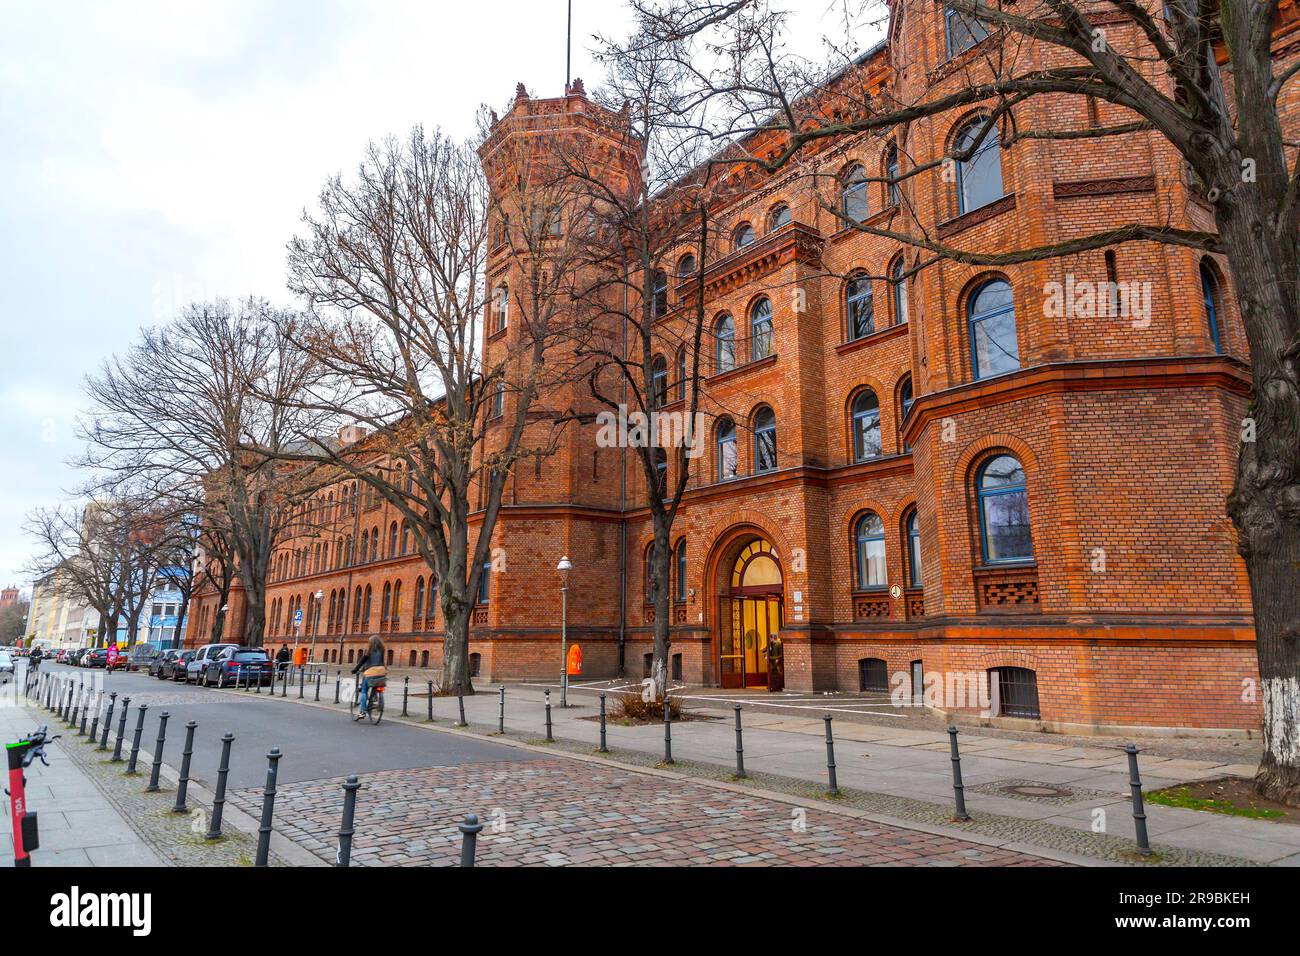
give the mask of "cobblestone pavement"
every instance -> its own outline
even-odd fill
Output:
[[[467,808],[477,808],[485,827],[478,839],[478,865],[593,866],[675,865],[815,865],[1048,866],[1059,864],[1025,854],[871,822],[829,811],[801,808],[762,797],[731,792],[691,782],[555,758],[366,774],[358,799],[353,864],[369,866],[452,866],[458,863],[461,840],[457,827]],[[334,859],[341,811],[341,781],[281,786],[275,810],[281,832],[329,861]],[[231,796],[234,803],[253,813],[261,799],[256,790],[242,790]]]
[[[176,797],[176,789],[164,780],[157,793],[144,792],[149,780],[150,766],[141,760],[137,776],[125,775],[126,762],[111,763],[111,749],[101,752],[86,738],[76,736],[76,732],[62,728],[64,752],[90,779],[103,796],[146,842],[170,865],[188,867],[213,866],[251,866],[256,854],[256,837],[237,830],[225,821],[221,840],[209,841],[203,837],[208,828],[210,808],[197,806],[193,798],[187,801],[191,813],[177,814],[172,812]],[[271,854],[271,866],[282,866],[284,862]],[[51,721],[52,729],[58,721]]]

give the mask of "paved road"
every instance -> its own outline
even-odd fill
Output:
[[[228,785],[232,788],[256,787],[265,782],[268,752],[273,746],[281,749],[279,780],[291,783],[382,771],[429,767],[449,767],[469,763],[531,759],[531,755],[514,748],[458,736],[431,733],[397,723],[355,723],[340,714],[250,695],[235,696],[191,685],[159,681],[144,674],[116,672],[106,676],[103,671],[43,665],[42,669],[71,675],[74,680],[101,681],[105,692],[117,692],[119,705],[113,719],[113,735],[117,731],[122,697],[131,697],[125,745],[129,746],[138,718],[138,705],[148,704],[141,748],[152,752],[158,734],[159,714],[166,711],[169,716],[164,762],[179,767],[187,722],[193,719],[198,724],[191,775],[205,785],[215,784],[223,733],[235,734]]]

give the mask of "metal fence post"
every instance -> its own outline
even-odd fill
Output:
[[[315,701],[319,703],[320,697],[321,682],[322,676],[322,672],[318,670],[316,674],[315,689]]]
[[[473,867],[475,863],[477,834],[482,831],[483,825],[479,822],[476,814],[467,814],[465,822],[459,825],[459,829],[462,835],[462,842],[460,867]]]
[[[107,750],[107,746],[108,738],[110,734],[114,708],[117,696],[117,692],[110,692],[109,697],[109,703],[103,725],[103,734],[98,748],[101,752]]]
[[[122,701],[123,705],[117,731],[112,759],[113,762],[120,762],[122,758],[121,755],[122,746],[125,734],[126,725],[131,697],[124,697]]]
[[[268,768],[263,802],[255,864],[256,867],[268,867],[270,841],[278,772],[278,763],[282,755],[278,748],[272,748],[268,755]]]
[[[1132,810],[1135,827],[1137,846],[1137,852],[1142,856],[1150,856],[1151,852],[1146,825],[1146,818],[1137,758],[1139,752],[1133,743],[1128,743],[1124,749],[1127,755],[1130,774],[1130,783],[1132,798]]]
[[[827,754],[828,786],[828,793],[837,796],[838,792],[832,726],[832,716],[828,714],[823,717],[825,728],[825,738]]]
[[[222,838],[221,828],[230,759],[231,747],[235,738],[232,733],[228,732],[222,738],[222,752],[218,770],[216,790],[214,795],[212,816],[209,831],[206,835],[206,839],[211,840]]]
[[[744,779],[747,775],[744,767],[743,754],[742,721],[741,713],[742,709],[740,704],[734,705],[735,721],[735,734],[736,744],[735,748],[736,756],[736,764],[735,777]]]
[[[176,799],[172,812],[181,813],[188,811],[186,805],[190,768],[193,751],[193,744],[197,723],[192,720],[186,723],[186,738],[184,746]]]
[[[503,686],[499,688],[499,704],[498,727],[498,734],[505,734],[505,688]]]
[[[138,709],[138,720],[134,733],[126,774],[135,774],[137,770],[137,763],[148,705],[143,703]]]
[[[334,695],[334,702],[336,705],[340,703],[341,681],[341,670],[336,670],[336,685]]]
[[[600,739],[599,752],[603,753],[608,752],[607,744],[606,709],[606,695],[603,691],[599,696],[600,706]]]
[[[544,693],[545,699],[545,714],[546,736],[545,740],[548,742],[553,742],[550,691],[548,688]]]
[[[467,727],[468,725],[465,714],[464,703],[463,689],[458,688],[458,704],[459,720],[456,726],[461,727]]]
[[[408,714],[409,677],[409,676],[404,677],[402,705],[402,716],[407,718]]]
[[[952,765],[952,769],[955,805],[955,820],[965,822],[971,819],[967,812],[964,799],[964,786],[962,780],[958,739],[957,740],[958,731],[955,725],[950,725],[947,729],[950,739],[950,757]]]
[[[433,681],[429,680],[427,683],[427,720],[432,723],[433,720]]]
[[[671,741],[671,729],[672,723],[669,697],[666,693],[663,702],[664,707],[663,712],[664,734],[664,764],[674,764],[675,762],[672,756]]]
[[[159,788],[159,783],[162,761],[162,757],[165,741],[166,727],[169,717],[169,713],[164,711],[159,717],[159,730],[152,764],[150,780],[145,792],[157,792]]]
[[[357,792],[361,786],[356,775],[348,777],[343,785],[344,793],[344,803],[341,826],[338,836],[338,847],[336,855],[336,867],[350,867],[350,860],[353,838],[355,831],[354,821]]]

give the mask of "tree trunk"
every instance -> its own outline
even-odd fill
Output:
[[[472,607],[464,598],[450,593],[445,587],[442,592],[441,603],[444,619],[444,637],[442,679],[443,692],[454,694],[458,692],[468,696],[474,693],[470,677],[468,643]]]
[[[1245,560],[1251,584],[1263,714],[1263,755],[1254,786],[1260,796],[1300,806],[1300,599],[1300,474],[1300,378],[1297,371],[1296,254],[1295,237],[1276,238],[1268,217],[1249,204],[1225,204],[1218,218],[1243,320],[1250,340],[1255,395],[1249,414],[1254,422],[1254,440],[1242,440],[1236,483],[1229,500],[1229,512],[1239,532],[1239,550]]]
[[[671,618],[671,555],[667,527],[656,528],[652,574],[655,586],[654,604],[655,612],[653,653],[651,679],[656,702],[662,702],[667,692]]]

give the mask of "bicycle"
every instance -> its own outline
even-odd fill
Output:
[[[371,723],[377,725],[382,719],[384,711],[384,697],[385,683],[382,679],[378,682],[373,684],[369,689],[367,708],[364,715],[368,717]],[[356,719],[360,698],[361,682],[357,681],[355,686],[349,714]]]
[[[49,736],[48,725],[39,728],[35,733],[14,743],[6,744],[6,749],[10,786],[4,792],[10,797],[15,861],[15,867],[31,867],[30,852],[39,848],[38,822],[37,813],[28,810],[25,797],[25,770],[38,758],[44,766],[49,767],[44,751],[45,744],[60,739],[61,735]]]

